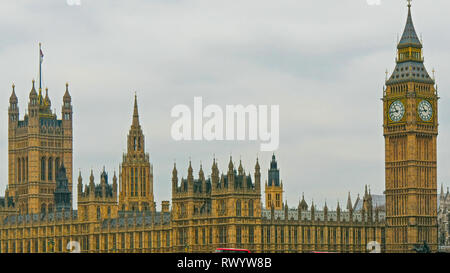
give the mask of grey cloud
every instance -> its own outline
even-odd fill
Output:
[[[394,68],[396,34],[402,31],[406,18],[406,4],[401,1],[383,1],[382,6],[368,6],[364,0],[324,1],[263,0],[225,1],[198,0],[160,1],[133,0],[129,1],[83,0],[81,7],[70,7],[62,0],[25,1],[25,0],[3,2],[0,11],[0,32],[4,38],[0,44],[0,79],[3,120],[0,124],[0,181],[3,191],[7,182],[7,104],[11,89],[11,82],[15,82],[22,117],[25,109],[32,78],[37,78],[37,43],[42,40],[44,53],[44,83],[48,86],[53,105],[59,114],[65,82],[69,81],[74,107],[74,174],[80,169],[86,179],[92,167],[96,176],[104,164],[110,173],[118,169],[131,120],[133,93],[137,91],[141,121],[146,137],[146,146],[155,169],[155,195],[158,201],[170,199],[170,176],[175,158],[181,175],[185,176],[190,156],[196,173],[202,160],[204,169],[210,170],[213,153],[217,155],[221,171],[226,171],[230,152],[237,163],[241,155],[245,169],[252,172],[258,154],[265,179],[271,153],[259,153],[259,142],[174,142],[170,136],[170,109],[177,104],[186,104],[192,107],[194,96],[203,96],[205,104],[280,104],[280,149],[276,152],[289,203],[294,206],[303,191],[306,198],[320,204],[326,199],[332,205],[339,198],[344,203],[350,190],[356,199],[356,193],[363,191],[364,184],[370,184],[373,192],[381,193],[384,187],[384,149],[382,131],[381,97],[385,70]],[[440,93],[440,122],[438,183],[450,180],[450,171],[446,167],[450,162],[450,155],[445,147],[445,140],[449,137],[450,113],[447,75],[450,70],[448,19],[442,12],[450,8],[448,1],[434,0],[432,5],[425,1],[415,1],[412,14],[418,31],[424,34],[426,64],[429,71],[436,66]]]

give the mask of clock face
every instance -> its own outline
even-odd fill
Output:
[[[418,108],[418,113],[420,118],[424,121],[430,121],[432,117],[433,113],[433,111],[431,103],[426,100],[423,100],[419,103]]]
[[[405,108],[403,104],[400,100],[397,100],[392,103],[389,110],[389,115],[390,119],[394,122],[396,122],[400,121],[403,117],[405,112]]]

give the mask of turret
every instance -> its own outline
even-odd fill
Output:
[[[337,217],[336,221],[339,222],[340,222],[341,218],[341,210],[340,205],[338,200],[336,212]]]
[[[218,188],[218,185],[220,180],[219,176],[219,172],[218,165],[214,157],[211,171],[211,183],[212,191],[213,191]]]
[[[19,114],[18,101],[17,97],[15,93],[15,86],[13,83],[12,88],[12,92],[9,101],[10,103],[8,111],[9,119],[9,124],[11,129],[14,128],[16,128],[18,123],[19,118]]]
[[[78,182],[77,188],[78,198],[80,198],[80,197],[83,192],[83,187],[82,180],[81,171],[79,171]]]
[[[67,82],[66,84],[66,88],[65,93],[63,97],[62,115],[63,125],[66,128],[71,128],[72,126],[72,113],[71,96],[70,96],[68,88],[69,84]]]
[[[255,191],[258,193],[262,192],[261,191],[261,178],[260,167],[259,162],[257,157],[255,167],[255,175],[254,173],[255,181]]]
[[[89,193],[90,195],[94,195],[95,193],[95,185],[94,181],[93,170],[91,170],[90,178],[89,187]]]
[[[326,201],[325,200],[324,210],[323,208],[324,212],[324,221],[328,221],[328,209]]]
[[[48,88],[45,89],[46,93],[44,100],[44,104],[47,106],[49,107],[47,108],[51,108],[51,101],[48,95]]]
[[[302,213],[303,211],[307,211],[308,210],[308,206],[304,198],[304,194],[302,194],[302,199],[303,200],[299,201],[298,208],[298,220],[301,221]]]
[[[352,222],[353,220],[353,208],[351,200],[350,191],[348,194],[347,207],[347,209],[349,213],[349,221]]]
[[[37,120],[34,118],[37,118],[39,113],[38,95],[35,89],[35,82],[33,78],[32,83],[32,88],[29,95],[29,102],[28,107],[29,117],[34,120],[36,121],[34,122],[37,127]]]
[[[194,189],[194,184],[193,169],[191,163],[191,161],[189,161],[188,174],[187,178],[188,184],[188,191],[189,193],[193,193]]]
[[[117,186],[118,188],[117,179],[116,173],[114,170],[113,181],[113,195],[116,196],[117,196]]]
[[[104,167],[102,172],[100,176],[101,177],[100,182],[101,189],[102,195],[102,196],[106,196],[106,188],[107,184],[108,176],[105,170],[105,167]]]
[[[174,165],[172,173],[172,196],[174,196],[176,194],[178,186],[178,179],[177,174],[176,163],[174,163]]]
[[[244,170],[242,164],[242,162],[241,159],[239,164],[238,171],[239,176],[240,175],[244,175]]]
[[[285,221],[288,221],[289,219],[289,210],[287,200],[286,201],[284,207]]]

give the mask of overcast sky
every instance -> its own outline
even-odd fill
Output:
[[[382,194],[384,187],[384,140],[382,134],[382,93],[386,70],[394,70],[397,35],[402,33],[407,15],[406,0],[381,0],[381,5],[369,5],[367,0],[245,0],[235,1],[213,0],[81,0],[81,6],[69,6],[66,0],[17,0],[0,2],[0,96],[2,121],[0,125],[0,188],[2,196],[7,183],[7,111],[12,82],[16,84],[21,120],[24,115],[33,78],[38,79],[38,43],[42,41],[44,54],[43,79],[59,119],[65,83],[69,81],[74,111],[73,168],[75,182],[80,169],[86,183],[92,167],[97,181],[103,165],[111,175],[117,171],[126,147],[126,138],[131,122],[134,95],[137,91],[141,123],[146,137],[146,149],[154,166],[154,192],[158,208],[162,200],[171,200],[171,168],[176,160],[180,177],[186,177],[189,156],[197,175],[200,162],[210,172],[213,154],[218,158],[220,171],[226,172],[230,153],[237,164],[241,156],[246,171],[254,171],[255,160],[258,154],[265,181],[271,153],[259,153],[260,142],[232,142],[218,141],[177,142],[171,139],[170,130],[175,119],[170,116],[171,108],[180,103],[193,107],[193,96],[203,96],[203,104],[245,104],[280,105],[280,145],[276,154],[289,206],[296,206],[303,191],[307,200],[335,207],[337,200],[345,204],[349,190],[354,200],[357,193],[363,193],[365,184],[369,184],[373,193]],[[418,35],[423,34],[425,63],[430,72],[434,67],[440,92],[438,154],[438,184],[450,182],[450,152],[446,144],[450,136],[450,33],[449,0],[415,0],[413,4],[413,18]]]

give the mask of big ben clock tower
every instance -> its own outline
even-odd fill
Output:
[[[437,151],[438,119],[438,98],[434,80],[429,75],[425,67],[422,52],[422,44],[418,37],[413,24],[411,13],[411,1],[408,1],[408,15],[405,30],[397,46],[398,52],[396,60],[396,66],[391,76],[387,79],[383,97],[384,128],[385,146],[385,184],[386,206],[386,252],[412,252],[415,245],[427,243],[432,252],[437,250]]]

